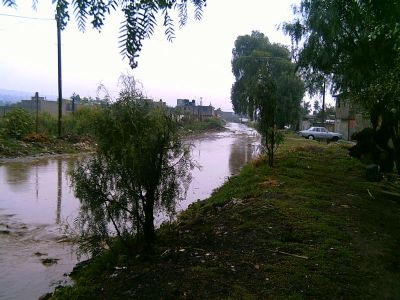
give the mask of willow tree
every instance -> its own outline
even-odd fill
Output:
[[[72,174],[72,180],[75,193],[81,202],[81,210],[76,222],[81,234],[81,250],[96,253],[116,235],[123,242],[133,236],[144,236],[145,246],[150,247],[155,237],[154,213],[161,210],[170,215],[174,215],[176,202],[184,197],[186,190],[191,178],[190,170],[192,166],[188,149],[179,138],[177,123],[167,110],[155,103],[144,100],[140,92],[131,88],[122,92],[118,101],[105,108],[103,114],[96,122],[95,139],[98,146],[95,154],[77,164]]]
[[[252,32],[251,35],[240,36],[236,39],[233,51],[232,70],[236,80],[232,87],[231,98],[234,109],[236,113],[247,113],[251,119],[256,118],[258,122],[259,130],[263,138],[263,144],[267,150],[269,165],[273,166],[274,149],[281,140],[278,129],[290,124],[294,125],[298,123],[301,108],[300,104],[304,94],[304,86],[302,80],[296,75],[295,68],[295,64],[291,62],[289,51],[284,46],[277,44],[271,44],[266,36],[259,32]]]
[[[283,29],[292,37],[294,54],[296,58],[300,72],[308,82],[317,82],[316,78],[318,74],[325,74],[330,81],[333,93],[339,94],[348,101],[359,104],[364,110],[370,114],[375,133],[375,139],[381,148],[391,148],[394,153],[398,172],[400,173],[400,83],[399,77],[400,63],[400,2],[387,0],[377,1],[364,0],[358,1],[334,0],[302,0],[294,10],[296,16],[292,22],[284,24]]]
[[[194,18],[197,20],[201,19],[203,10],[206,4],[206,0],[110,0],[104,1],[82,0],[66,1],[68,0],[53,0],[52,2],[55,6],[55,11],[61,30],[64,30],[70,19],[71,14],[75,15],[78,24],[79,30],[84,31],[88,22],[90,22],[94,29],[101,30],[107,17],[114,11],[120,10],[124,17],[123,21],[120,28],[120,33],[119,37],[121,46],[121,53],[128,58],[131,68],[137,67],[137,58],[142,48],[142,44],[143,40],[149,38],[153,35],[157,22],[158,16],[161,15],[162,24],[165,28],[165,35],[170,42],[175,38],[175,23],[171,15],[172,11],[178,11],[178,22],[180,27],[184,26],[187,22],[188,18],[188,3],[192,4],[194,8]],[[17,7],[18,0],[2,0],[3,5],[9,7]],[[32,0],[32,6],[36,9],[39,0]]]

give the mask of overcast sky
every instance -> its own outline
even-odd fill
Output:
[[[196,99],[198,104],[201,98],[204,105],[212,104],[216,108],[220,107],[224,110],[232,110],[230,99],[230,90],[234,80],[231,70],[231,59],[234,42],[239,35],[250,34],[253,29],[263,32],[271,42],[289,45],[291,40],[276,27],[281,23],[293,19],[291,6],[299,1],[291,0],[208,0],[202,20],[195,21],[192,14],[186,26],[181,29],[176,26],[176,39],[171,43],[167,41],[163,33],[164,29],[160,26],[151,40],[146,40],[138,61],[138,69],[130,70],[127,60],[120,55],[118,39],[121,17],[115,13],[106,20],[106,25],[100,33],[87,24],[87,30],[81,34],[72,18],[67,28],[62,34],[62,56],[63,96],[68,99],[74,91],[82,96],[96,96],[98,84],[103,83],[113,94],[117,92],[118,77],[123,73],[133,75],[143,84],[143,88],[148,97],[165,100],[168,105],[175,106],[177,98]],[[57,48],[56,25],[54,20],[54,8],[49,1],[40,0],[37,12],[31,9],[31,0],[19,0],[17,9],[10,9],[0,6],[0,88],[52,95],[57,95]],[[50,19],[48,20],[34,20],[5,16],[4,14]]]

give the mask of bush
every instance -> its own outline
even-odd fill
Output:
[[[100,113],[102,109],[97,107],[84,107],[76,111],[74,115],[69,115],[65,117],[63,122],[64,130],[64,135],[80,135],[78,136],[86,135],[93,136],[94,132],[95,123],[98,118]]]
[[[58,123],[57,117],[52,116],[48,113],[40,113],[38,117],[38,131],[42,133],[46,134],[49,136],[57,136],[58,132],[58,126],[57,121]]]
[[[27,134],[32,132],[33,126],[33,119],[31,115],[25,110],[21,108],[16,108],[6,114],[4,122],[4,126],[6,135],[13,138],[20,139]]]

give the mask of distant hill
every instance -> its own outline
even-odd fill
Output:
[[[0,105],[3,105],[10,104],[18,102],[22,100],[27,100],[31,99],[32,96],[34,96],[34,92],[19,91],[3,89],[0,89]],[[51,96],[45,95],[40,94],[40,96],[45,96],[48,100],[52,100],[57,98],[55,96]]]

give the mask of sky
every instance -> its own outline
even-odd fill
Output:
[[[148,97],[157,100],[161,99],[171,106],[175,106],[178,98],[195,99],[197,104],[210,105],[231,112],[230,92],[234,79],[231,70],[232,49],[237,36],[250,34],[254,29],[264,33],[272,43],[290,44],[290,38],[277,28],[280,24],[293,18],[292,5],[300,2],[295,0],[208,0],[201,21],[195,21],[192,13],[189,18],[187,25],[181,29],[177,24],[175,29],[176,37],[172,43],[167,41],[162,25],[158,26],[152,38],[144,41],[136,69],[130,69],[127,59],[120,54],[119,41],[119,30],[122,19],[119,13],[115,12],[108,16],[101,32],[94,30],[89,23],[85,32],[80,32],[72,16],[67,28],[62,33],[62,63],[63,97],[68,99],[74,92],[83,97],[97,97],[97,87],[102,83],[114,97],[119,93],[118,79],[122,73],[134,76],[141,84],[143,90]],[[32,9],[30,0],[19,0],[17,9],[6,8],[0,5],[0,88],[23,91],[48,95],[57,95],[57,45],[56,24],[54,20],[54,8],[49,1],[41,0],[36,11]],[[17,18],[4,15],[32,17],[36,19]]]

